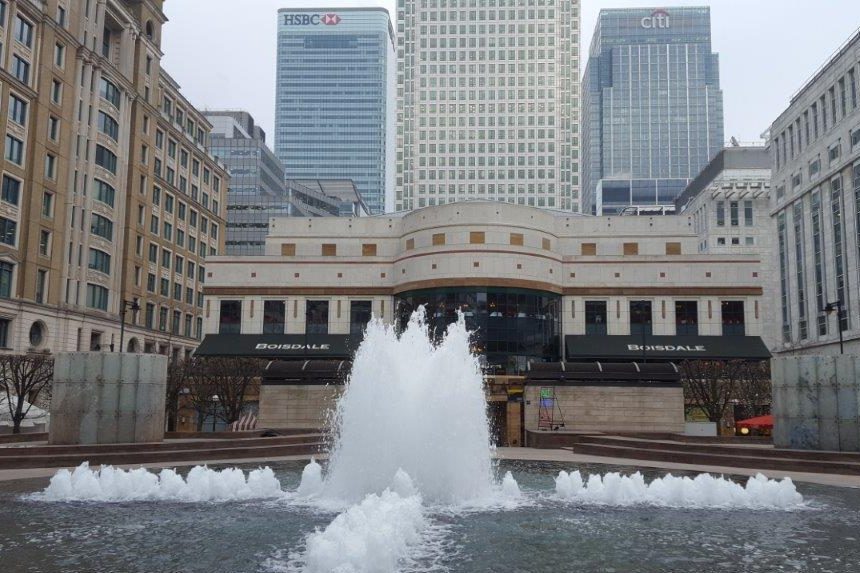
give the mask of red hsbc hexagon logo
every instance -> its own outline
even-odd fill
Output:
[[[321,19],[322,23],[326,25],[336,25],[342,20],[340,16],[336,14],[331,13],[329,14],[325,14]]]

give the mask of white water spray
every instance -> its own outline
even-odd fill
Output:
[[[157,474],[142,468],[126,470],[105,466],[98,470],[91,470],[86,462],[71,471],[62,468],[51,478],[49,486],[41,493],[35,494],[35,498],[46,501],[87,501],[110,502],[167,500],[188,502],[225,501],[278,498],[283,495],[280,484],[270,468],[257,469],[246,474],[237,468],[229,468],[219,471],[200,466],[193,467],[184,478],[171,469],[165,469]]]
[[[579,471],[568,473],[562,470],[555,480],[557,496],[563,499],[589,503],[617,506],[645,505],[686,508],[738,508],[761,509],[787,509],[801,506],[804,498],[797,491],[791,479],[772,480],[760,474],[750,478],[745,486],[724,478],[701,473],[694,478],[667,475],[647,483],[640,472],[626,477],[618,473],[609,473],[603,476],[591,475],[585,482]]]
[[[425,500],[435,503],[456,503],[487,496],[493,487],[490,440],[482,378],[477,357],[470,352],[469,335],[463,317],[449,326],[442,341],[434,345],[423,319],[423,310],[413,314],[405,331],[398,337],[393,327],[375,318],[369,324],[363,341],[355,356],[351,376],[338,403],[334,420],[335,440],[322,495],[350,502],[361,501],[366,494],[382,492],[391,482],[392,476],[402,469],[409,476]]]

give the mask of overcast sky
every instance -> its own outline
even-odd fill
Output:
[[[790,97],[860,25],[860,0],[713,0],[711,4],[713,48],[720,56],[721,86],[724,93],[726,139],[734,135],[741,141],[755,141],[786,106]],[[184,95],[197,107],[211,109],[228,108],[248,110],[267,133],[267,141],[273,146],[275,71],[277,10],[284,7],[385,6],[395,18],[393,0],[166,0],[165,11],[169,20],[163,33],[164,66],[180,84]],[[584,65],[597,14],[601,8],[652,6],[702,5],[707,3],[678,0],[663,0],[662,4],[640,0],[582,0],[582,52]]]

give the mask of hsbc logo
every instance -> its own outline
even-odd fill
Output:
[[[343,19],[336,13],[320,14],[307,14],[298,13],[294,14],[284,14],[284,24],[292,26],[315,26],[321,24],[330,26],[339,24]]]
[[[670,19],[669,14],[666,10],[659,9],[652,12],[651,16],[642,18],[641,23],[641,27],[647,29],[665,29],[670,27]]]

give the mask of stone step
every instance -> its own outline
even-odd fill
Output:
[[[676,449],[646,449],[625,445],[615,445],[584,443],[578,443],[572,450],[577,454],[613,458],[618,458],[687,464],[769,470],[817,473],[829,473],[847,475],[860,475],[860,463],[794,459],[790,458],[756,457],[751,455],[743,456],[729,454],[694,452],[696,451],[680,451]]]
[[[658,440],[607,435],[603,436],[588,435],[578,438],[576,444],[605,445],[622,446],[646,450],[656,450],[723,455],[730,455],[743,457],[793,459],[805,461],[820,461],[860,463],[860,453],[785,449],[780,449],[758,445],[733,445],[722,443],[710,443],[680,442],[669,440]]]
[[[75,467],[86,461],[93,465],[131,465],[151,463],[161,463],[216,460],[265,459],[285,456],[317,454],[324,451],[325,445],[319,441],[299,443],[236,447],[207,447],[195,449],[127,452],[69,453],[64,454],[7,456],[0,458],[0,469],[44,468],[55,467]]]
[[[197,450],[209,448],[222,449],[241,449],[249,447],[295,444],[322,441],[322,436],[318,434],[297,435],[233,439],[203,440],[183,441],[167,440],[163,442],[112,444],[18,446],[0,448],[0,459],[24,455],[59,455],[66,454],[89,455],[119,453],[134,453],[168,451]]]

